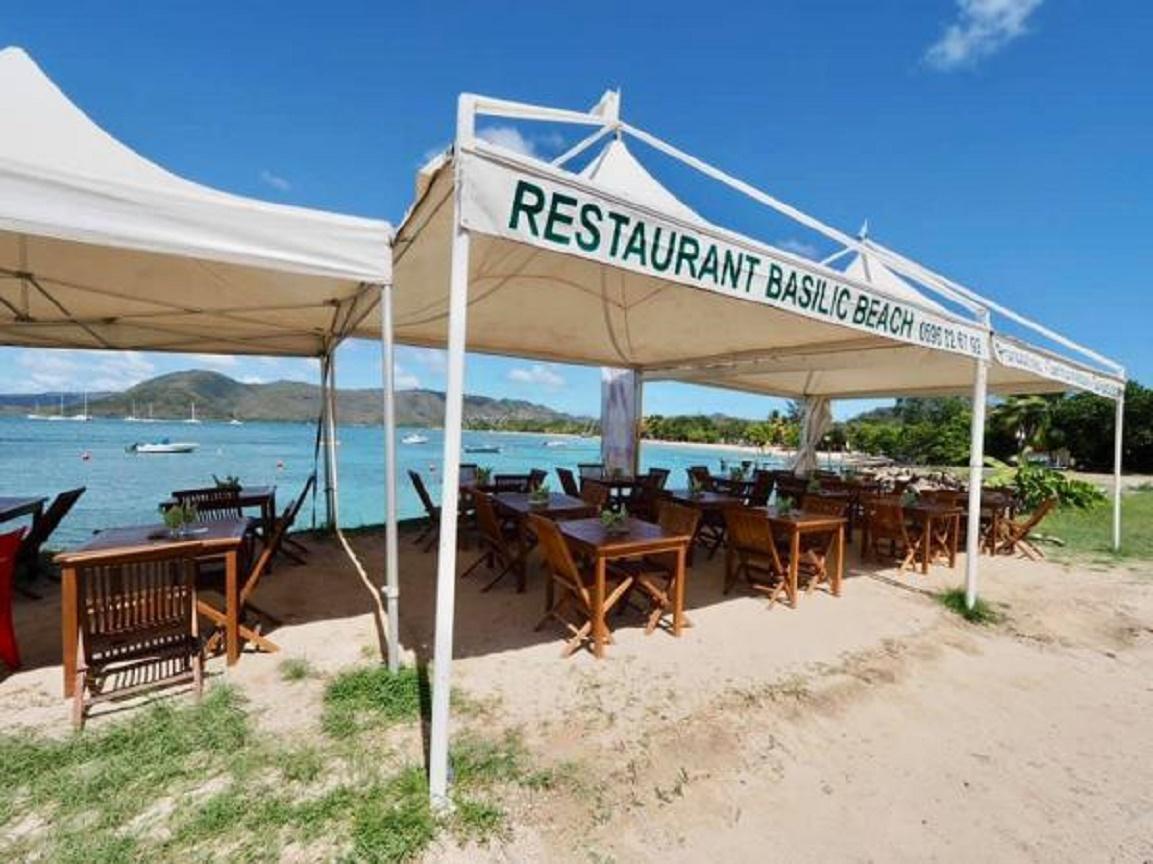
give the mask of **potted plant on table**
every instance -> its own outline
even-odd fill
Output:
[[[805,490],[809,493],[816,494],[821,492],[821,486],[820,479],[814,476],[809,479]]]
[[[621,535],[628,532],[628,512],[623,506],[619,511],[608,509],[603,510],[600,515],[600,520],[607,534],[614,535]]]
[[[787,496],[785,496],[778,499],[776,510],[778,516],[787,517],[793,512],[794,506],[792,499]]]
[[[493,469],[490,467],[477,467],[475,473],[476,481],[476,485],[482,487],[490,485]]]
[[[549,504],[551,492],[548,483],[542,483],[528,493],[529,506],[538,507]]]
[[[691,499],[698,499],[702,497],[703,489],[703,484],[694,476],[690,476],[689,483],[689,495]]]
[[[227,475],[222,479],[213,473],[213,478],[216,488],[226,490],[234,490],[239,491],[242,486],[239,476]]]
[[[189,536],[191,532],[189,526],[195,523],[198,519],[198,512],[195,505],[178,503],[163,510],[163,520],[172,537],[181,538]]]

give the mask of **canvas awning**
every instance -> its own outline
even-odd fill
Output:
[[[177,177],[114,139],[77,108],[21,49],[0,50],[0,345],[33,347],[104,348],[181,352],[318,356],[327,352],[374,308],[378,293],[367,286],[389,279],[391,227],[385,222],[268,203],[221,192]]]

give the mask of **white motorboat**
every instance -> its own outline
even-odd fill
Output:
[[[192,442],[172,442],[165,439],[158,442],[137,442],[126,448],[126,452],[142,454],[157,454],[190,453],[195,451],[199,445]]]
[[[428,442],[429,440],[427,436],[421,435],[416,433],[412,433],[403,437],[400,442],[403,444],[410,445],[423,444]]]

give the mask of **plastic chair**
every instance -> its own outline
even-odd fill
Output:
[[[24,533],[23,529],[14,532],[0,535],[0,659],[12,670],[20,669],[21,663],[12,616],[12,588],[16,562]]]

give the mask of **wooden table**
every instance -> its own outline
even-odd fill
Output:
[[[260,508],[260,523],[266,539],[270,537],[275,526],[276,512],[276,501],[275,496],[277,487],[273,485],[266,486],[242,486],[238,491],[238,502],[241,509]],[[177,503],[175,497],[170,497],[160,504],[161,508],[166,510]]]
[[[620,534],[608,533],[599,518],[579,519],[557,523],[561,533],[578,554],[585,555],[595,560],[595,574],[592,629],[594,655],[599,658],[603,657],[608,634],[604,611],[606,591],[606,566],[608,561],[673,551],[677,555],[673,618],[673,635],[680,636],[684,626],[684,593],[686,552],[692,538],[686,535],[673,535],[665,533],[658,525],[629,517],[625,520],[627,530]]]
[[[31,516],[34,523],[42,516],[43,506],[48,498],[44,497],[0,497],[0,523],[13,520],[25,516]]]
[[[727,507],[743,505],[743,499],[727,493],[708,491],[702,491],[694,493],[689,490],[678,490],[666,490],[665,496],[683,505],[694,507],[698,509],[719,511]]]
[[[183,538],[174,538],[163,524],[122,527],[104,530],[76,549],[58,554],[55,559],[61,570],[62,636],[62,654],[65,698],[73,695],[79,629],[76,572],[77,565],[115,554],[151,549],[193,541],[201,544],[206,549],[203,559],[222,558],[225,564],[225,641],[228,666],[234,665],[240,657],[239,630],[239,566],[242,549],[252,526],[252,519],[242,518],[194,524],[195,533]],[[198,601],[198,608],[217,611],[203,601]]]
[[[950,569],[955,567],[961,516],[965,513],[965,508],[942,503],[919,502],[902,507],[904,511],[922,524],[923,532],[920,544],[920,554],[922,574],[927,574],[930,563],[941,552],[948,557]],[[934,531],[934,523],[946,525],[947,533],[940,543]]]
[[[596,508],[581,499],[559,493],[550,493],[547,500],[535,504],[528,493],[504,492],[491,495],[493,503],[498,510],[518,520],[518,552],[522,564],[517,569],[517,591],[522,594],[526,589],[526,568],[524,564],[524,557],[530,545],[527,515],[534,514],[557,520],[593,517],[597,515]]]
[[[836,538],[836,550],[835,567],[830,579],[830,588],[833,596],[840,596],[844,570],[845,530],[847,518],[792,510],[786,515],[781,515],[775,506],[766,508],[771,526],[787,535],[789,546],[789,561],[786,588],[790,606],[795,609],[797,601],[801,537],[805,535],[834,533]]]

